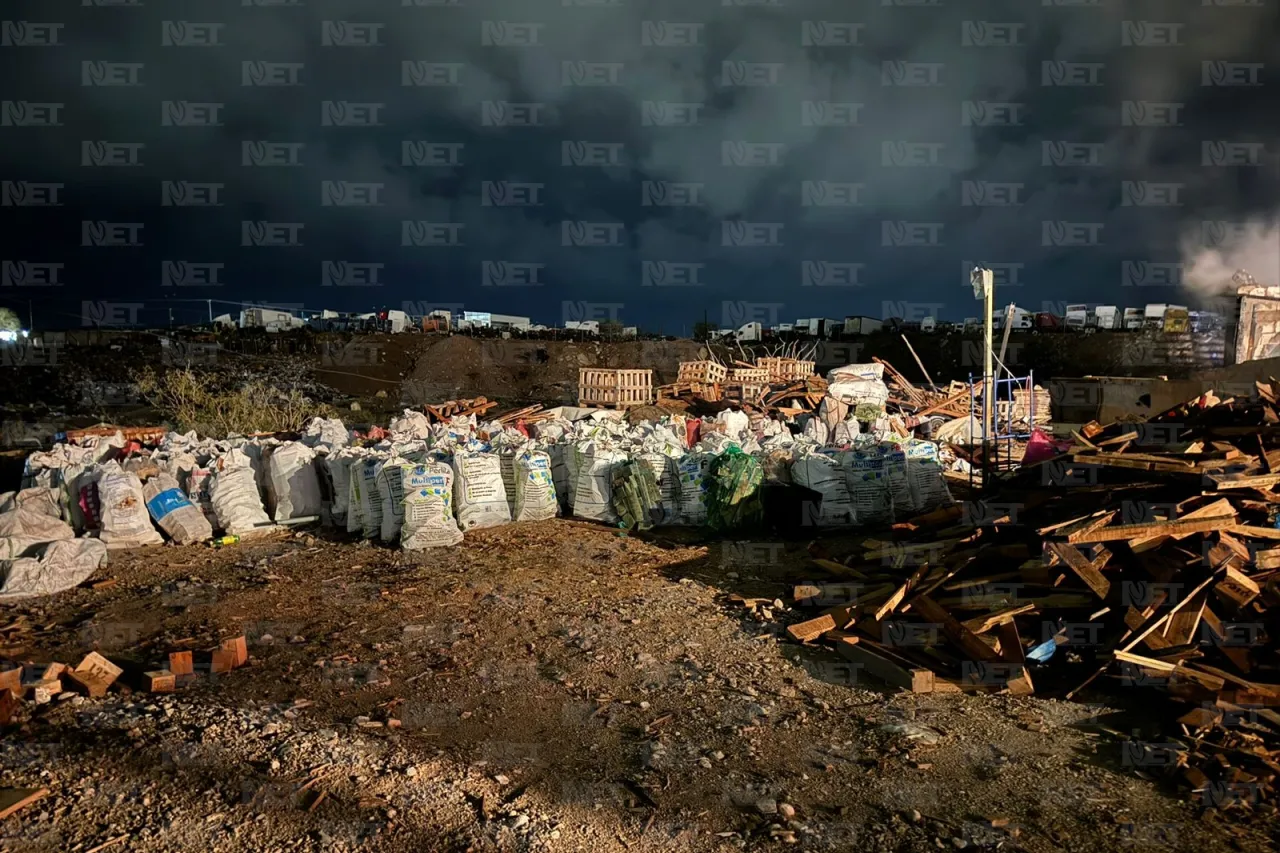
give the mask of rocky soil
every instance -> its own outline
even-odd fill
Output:
[[[103,700],[66,694],[45,705],[26,704],[0,740],[0,787],[49,787],[50,795],[0,824],[0,849],[16,851],[210,851],[610,851],[707,850],[906,851],[972,849],[1047,851],[1275,849],[1276,823],[1268,813],[1242,818],[1202,809],[1188,795],[1126,768],[1111,730],[1129,731],[1130,722],[1106,706],[1007,697],[895,695],[821,649],[804,649],[785,639],[784,624],[802,617],[780,601],[750,610],[731,595],[777,599],[806,569],[805,543],[698,542],[666,532],[638,539],[595,524],[560,520],[474,532],[456,549],[419,555],[307,533],[219,549],[163,547],[116,554],[93,580],[115,578],[115,585],[7,608],[0,631],[11,658],[73,663],[94,647],[126,667],[126,674]],[[241,632],[249,637],[250,665],[163,696],[130,691],[141,671],[158,668],[170,649],[204,648]]]

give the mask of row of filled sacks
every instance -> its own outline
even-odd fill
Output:
[[[550,454],[533,446],[509,449],[502,453],[464,447],[428,449],[420,442],[418,447],[402,446],[392,449],[347,448],[319,459],[325,490],[330,496],[330,521],[361,537],[390,543],[397,542],[410,549],[456,544],[464,531],[490,527],[515,521],[537,521],[556,517],[559,508],[552,479]]]
[[[793,483],[810,489],[822,497],[809,523],[826,526],[890,524],[952,503],[935,443],[914,440],[867,443],[850,450],[836,451],[799,444],[744,454],[759,462],[759,475],[746,467],[715,466],[716,460],[730,453],[742,454],[735,445],[722,452],[691,451],[681,454],[642,451],[630,453],[599,442],[549,447],[554,463],[558,456],[564,461],[564,498],[573,516],[612,523],[619,519],[611,494],[612,468],[630,459],[640,459],[652,470],[661,500],[652,515],[658,524],[707,525],[711,502],[719,512],[730,499],[740,503],[752,496],[742,493],[768,482]]]
[[[840,451],[823,448],[801,448],[791,467],[792,481],[818,492],[822,497],[814,522],[820,526],[887,525],[952,503],[936,443],[912,439],[905,441],[884,441]]]

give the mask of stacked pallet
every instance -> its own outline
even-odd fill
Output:
[[[718,362],[705,360],[704,361],[680,362],[678,371],[677,384],[711,385],[724,383],[728,375],[728,369]]]
[[[802,381],[814,375],[816,362],[785,357],[759,357],[757,361],[757,367],[768,370],[769,382],[774,383],[783,383],[797,381]]]
[[[1246,808],[1274,797],[1280,763],[1280,577],[1280,410],[1271,384],[1260,384],[1255,401],[1221,400],[1210,394],[1142,424],[1087,425],[1071,452],[1023,470],[1007,481],[998,497],[939,510],[862,541],[854,553],[823,553],[815,565],[833,580],[800,585],[792,591],[798,603],[820,608],[816,616],[787,628],[796,641],[827,641],[862,673],[914,692],[1003,692],[1078,697],[1117,686],[1155,696],[1177,723],[1161,735],[1123,736],[1116,755],[1134,771],[1169,774],[1209,805]]]

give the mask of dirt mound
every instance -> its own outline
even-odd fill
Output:
[[[406,400],[417,403],[480,395],[508,404],[527,402],[576,402],[579,368],[595,366],[613,368],[653,368],[656,384],[675,381],[680,361],[697,359],[702,346],[692,341],[585,342],[474,338],[462,335],[429,339],[402,387]]]

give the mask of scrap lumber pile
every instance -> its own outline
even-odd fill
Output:
[[[1004,692],[1077,698],[1111,690],[1110,698],[1140,704],[1148,721],[1164,720],[1163,730],[1134,732],[1117,748],[1121,762],[1136,772],[1168,774],[1210,806],[1245,808],[1274,799],[1280,771],[1280,474],[1280,409],[1270,384],[1260,384],[1254,401],[1205,396],[1141,424],[1087,425],[1069,452],[1011,475],[998,497],[948,507],[894,526],[887,534],[863,540],[854,554],[820,553],[814,564],[831,579],[800,585],[792,593],[799,604],[818,608],[818,615],[787,628],[792,639],[826,642],[866,675],[915,692]]]
[[[827,393],[829,383],[822,376],[810,375],[804,378],[771,383],[763,398],[763,405],[774,409],[788,416],[793,416],[809,412],[816,412]]]
[[[552,418],[552,413],[545,410],[543,405],[539,403],[506,412],[495,419],[505,426],[513,426],[519,422],[534,423]]]
[[[424,405],[423,408],[432,423],[448,423],[453,416],[465,416],[473,414],[480,418],[491,409],[496,407],[499,403],[492,401],[488,401],[484,396],[471,399],[452,400],[434,405]]]

